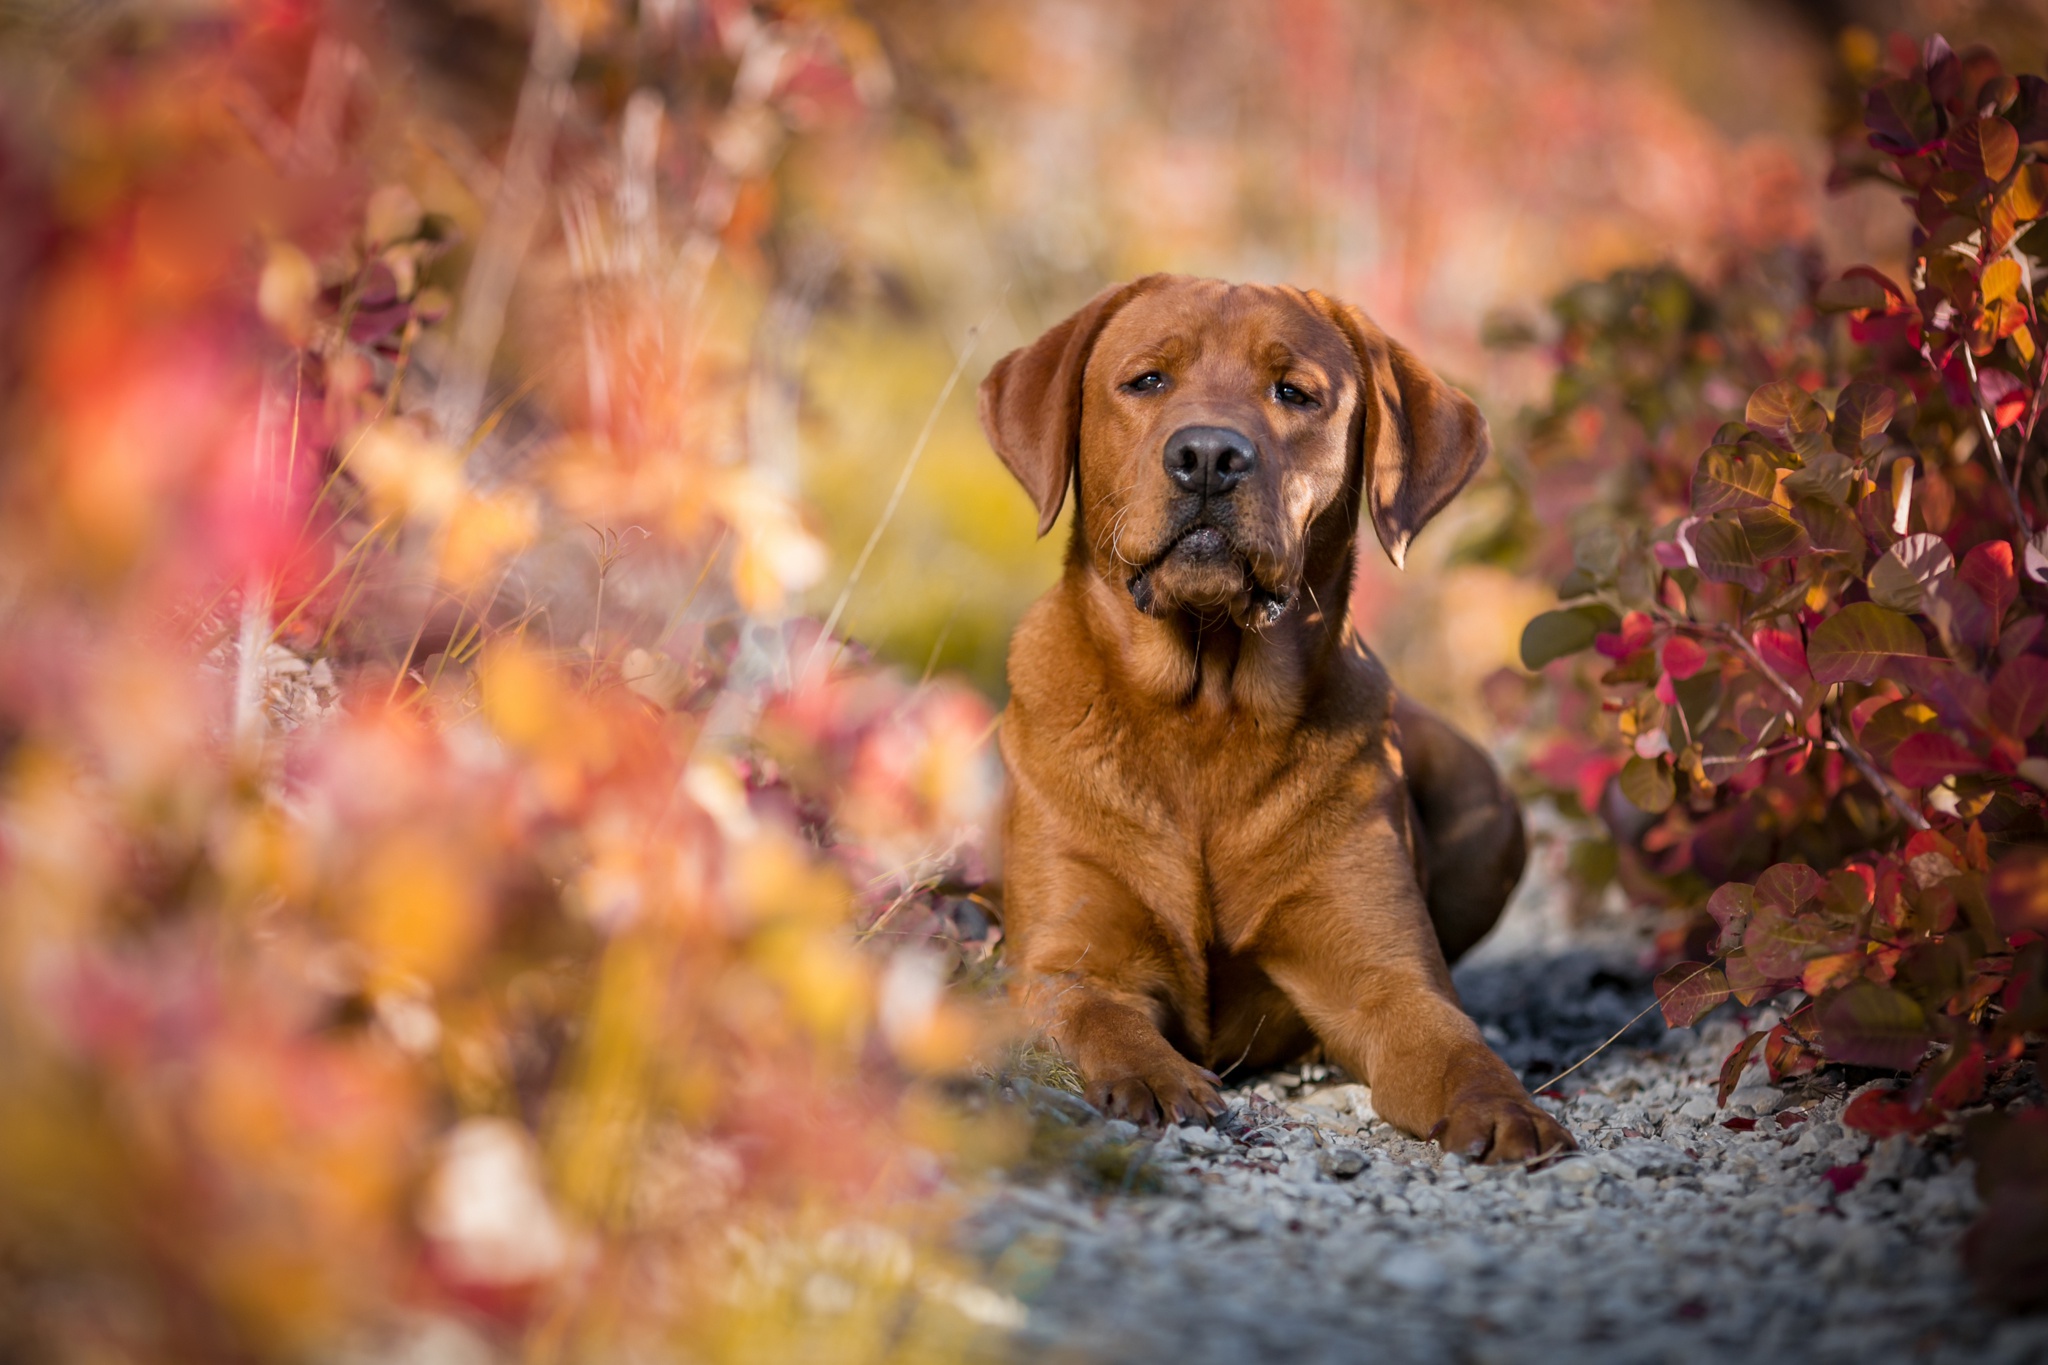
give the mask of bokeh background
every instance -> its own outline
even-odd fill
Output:
[[[1995,42],[2015,70],[2048,56],[2048,12],[2017,0],[785,0],[0,0],[0,1360],[394,1359],[426,1340],[445,1358],[951,1359],[964,1339],[1017,1325],[1024,1266],[961,1266],[942,1234],[975,1170],[1059,1157],[990,1097],[1011,1070],[1059,1084],[994,1007],[1001,941],[988,846],[1006,635],[1060,562],[974,423],[980,376],[1107,283],[1155,269],[1297,283],[1354,301],[1483,403],[1500,456],[1396,572],[1368,552],[1352,607],[1402,683],[1491,738],[1486,691],[1559,576],[1514,551],[1515,526],[1572,511],[1533,504],[1523,415],[1557,373],[1550,299],[1575,281],[1668,262],[1711,287],[1733,258],[1895,265],[1906,214],[1877,191],[1825,192],[1832,150],[1892,30]]]
[[[1499,568],[1450,562],[1514,494],[1516,414],[1550,382],[1542,350],[1488,344],[1543,331],[1544,304],[1567,284],[1629,266],[1669,263],[1710,281],[1730,251],[1814,244],[1829,262],[1887,261],[1901,242],[1904,211],[1879,190],[1825,193],[1833,140],[1881,35],[1897,29],[1992,37],[2014,52],[2040,48],[2040,6],[1569,0],[1540,4],[1287,3],[875,5],[866,9],[896,80],[891,108],[863,130],[792,147],[777,178],[776,280],[762,308],[777,323],[755,359],[789,373],[792,414],[763,422],[782,448],[755,452],[795,472],[833,554],[813,601],[830,608],[956,363],[966,358],[901,503],[846,609],[851,631],[914,669],[934,658],[1000,697],[1007,628],[1055,574],[1065,525],[1035,544],[1026,503],[991,461],[974,420],[972,384],[1000,354],[1031,339],[1106,283],[1156,269],[1297,284],[1353,300],[1483,402],[1504,458],[1427,537],[1406,576],[1368,554],[1355,607],[1400,680],[1478,729],[1477,683],[1512,660],[1521,625],[1548,597]]]

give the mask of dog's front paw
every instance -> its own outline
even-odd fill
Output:
[[[1490,1163],[1531,1160],[1575,1149],[1577,1144],[1567,1130],[1523,1093],[1466,1092],[1453,1099],[1449,1112],[1432,1133],[1445,1151]]]
[[[1205,1069],[1196,1066],[1175,1054],[1117,1076],[1088,1080],[1085,1097],[1108,1117],[1124,1119],[1150,1128],[1166,1122],[1207,1124],[1229,1108],[1219,1094],[1220,1077]]]

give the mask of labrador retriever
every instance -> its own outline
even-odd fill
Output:
[[[1397,566],[1415,535],[1463,486],[1490,448],[1481,414],[1358,310],[1309,291],[1156,274],[1104,291],[1039,339],[999,360],[980,389],[980,420],[994,449],[1036,503],[1040,536],[1051,530],[1072,486],[1074,509],[1063,578],[1024,616],[1012,639],[1001,748],[1010,781],[1004,825],[1005,928],[1021,1000],[1107,1113],[1142,1122],[1205,1120],[1223,1112],[1217,1068],[1275,1066],[1316,1045],[1370,1088],[1375,1112],[1400,1128],[1486,1160],[1532,1159],[1573,1145],[1462,1013],[1446,965],[1491,928],[1521,873],[1525,847],[1519,810],[1484,752],[1442,721],[1400,697],[1347,618],[1361,514]]]

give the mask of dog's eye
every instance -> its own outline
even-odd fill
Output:
[[[1126,382],[1121,386],[1125,391],[1133,393],[1148,393],[1163,389],[1167,383],[1166,377],[1158,371],[1148,371]]]
[[[1283,382],[1275,386],[1274,395],[1277,400],[1291,406],[1310,408],[1318,406],[1318,400],[1305,390],[1291,383]]]

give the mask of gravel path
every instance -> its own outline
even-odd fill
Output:
[[[1837,1122],[1848,1096],[1837,1083],[1782,1094],[1753,1070],[1722,1112],[1712,1102],[1720,1062],[1741,1034],[1734,1018],[1669,1032],[1654,1013],[1560,1087],[1570,1098],[1554,1107],[1585,1152],[1539,1172],[1467,1165],[1372,1118],[1368,1091],[1316,1069],[1260,1077],[1229,1094],[1235,1108],[1219,1131],[1181,1128],[1149,1142],[1129,1125],[1092,1120],[1078,1103],[1038,1090],[1024,1098],[1073,1115],[1080,1161],[994,1192],[967,1226],[968,1245],[1028,1310],[1018,1358],[1114,1362],[1534,1361],[1699,1362],[1727,1360],[2040,1362],[2048,1359],[2048,1318],[2002,1319],[1973,1305],[1954,1248],[1977,1207],[1967,1162],[1896,1139],[1875,1145]],[[1619,921],[1570,932],[1558,920],[1559,897],[1530,890],[1456,976],[1463,999],[1498,1050],[1534,1084],[1581,1057],[1651,1001],[1638,942]],[[1125,1156],[1141,1156],[1114,1185],[1101,1178]]]

